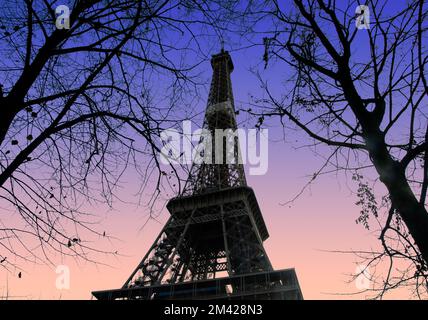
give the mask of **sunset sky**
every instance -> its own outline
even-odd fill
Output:
[[[353,254],[333,253],[326,251],[367,249],[378,246],[376,238],[355,221],[359,214],[359,207],[355,205],[356,197],[352,192],[356,189],[356,184],[341,175],[330,174],[321,177],[291,205],[280,205],[293,198],[322,164],[322,160],[306,148],[296,149],[296,139],[304,142],[304,138],[299,134],[292,136],[286,135],[285,142],[281,140],[281,129],[277,127],[269,130],[269,172],[263,176],[247,176],[248,184],[254,189],[271,237],[265,243],[268,254],[275,269],[295,267],[305,299],[318,299],[347,298],[336,294],[350,293],[358,291],[354,283],[346,284],[350,280],[349,275],[355,272],[357,259]],[[57,290],[55,284],[56,278],[55,267],[27,264],[20,280],[13,274],[2,270],[0,292],[5,293],[7,282],[10,296],[26,297],[34,299],[90,299],[92,290],[117,288],[122,285],[151,245],[169,215],[165,210],[159,218],[159,223],[152,221],[142,228],[147,216],[143,209],[132,205],[117,204],[113,212],[104,207],[93,207],[89,206],[85,209],[103,218],[98,229],[106,230],[108,234],[118,238],[112,241],[112,246],[122,255],[115,258],[98,256],[98,261],[109,266],[96,265],[92,263],[57,257],[53,260],[56,265],[66,264],[71,269],[69,290]],[[232,52],[231,54],[235,64],[235,69],[232,75],[234,93],[237,107],[247,99],[247,95],[258,90],[258,85],[248,68],[259,59],[260,52],[254,52],[254,61],[245,58],[247,51]],[[138,182],[130,172],[120,186],[124,194],[134,194],[138,192]],[[211,68],[207,61],[205,68]]]
[[[247,169],[247,182],[254,189],[270,235],[264,245],[275,269],[296,268],[304,299],[333,299],[366,298],[370,295],[352,295],[359,290],[349,275],[355,273],[360,259],[354,254],[344,252],[356,250],[368,251],[379,249],[379,243],[376,234],[355,222],[361,209],[355,204],[357,183],[351,179],[351,173],[333,172],[320,176],[291,203],[286,203],[298,195],[314,174],[322,165],[329,150],[322,147],[317,149],[318,155],[312,149],[304,147],[312,142],[303,133],[287,130],[283,131],[279,122],[273,119],[266,123],[269,133],[268,173],[261,176],[250,176]],[[117,253],[117,255],[94,254],[95,262],[52,254],[50,264],[28,263],[22,266],[22,270],[0,270],[0,297],[39,299],[91,299],[91,291],[120,288],[145,254],[169,216],[165,208],[156,221],[151,219],[146,225],[147,209],[144,205],[150,195],[143,194],[141,205],[136,205],[141,182],[133,170],[128,170],[121,181],[118,195],[128,203],[116,201],[112,210],[106,205],[85,203],[83,209],[95,215],[97,222],[96,229],[108,236],[91,239],[93,245],[103,250]],[[289,71],[282,65],[273,64],[264,69],[262,46],[246,48],[245,40],[226,38],[225,49],[230,52],[235,67],[232,78],[236,109],[247,109],[252,96],[264,96],[254,70],[259,71],[263,79],[267,80],[274,93],[280,94]],[[56,289],[56,268],[59,264],[70,267],[70,289]],[[203,79],[209,80],[211,71],[210,63],[207,59],[199,68]],[[204,110],[209,86],[207,81],[204,95],[195,107],[198,111]],[[237,122],[246,127],[253,124],[245,113],[239,113]],[[399,291],[386,297],[392,298],[407,297],[407,293]],[[211,43],[213,55],[221,46]],[[169,195],[164,194],[158,205],[164,204]],[[376,185],[377,190],[382,193],[382,186]],[[18,278],[17,273],[22,271],[22,277]],[[252,39],[260,43],[262,39]],[[364,51],[364,43],[359,50]]]

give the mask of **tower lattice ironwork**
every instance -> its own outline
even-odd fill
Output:
[[[239,144],[237,140],[231,150],[214,147],[209,156],[212,160],[193,165],[182,194],[168,202],[167,207],[170,213],[169,219],[151,247],[132,274],[120,289],[92,292],[97,299],[298,299],[303,298],[294,269],[286,269],[274,271],[262,243],[269,235],[253,190],[247,186],[244,170],[240,156]],[[223,50],[218,54],[213,56],[211,62],[213,73],[203,127],[212,133],[212,145],[216,146],[215,140],[225,138],[215,134],[216,129],[230,129],[235,132],[237,127],[230,73],[234,70],[229,52]],[[227,161],[228,151],[236,161]],[[221,161],[217,161],[220,154]]]

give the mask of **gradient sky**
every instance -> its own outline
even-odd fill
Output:
[[[307,148],[298,148],[308,141],[302,134],[286,132],[282,140],[282,131],[276,122],[271,122],[269,129],[269,169],[267,174],[262,176],[247,176],[248,184],[254,189],[271,237],[264,244],[275,269],[295,267],[304,299],[330,299],[365,298],[365,295],[351,296],[346,294],[358,291],[354,282],[349,282],[349,275],[355,272],[358,260],[355,255],[330,251],[370,250],[379,246],[376,236],[355,223],[360,210],[356,204],[356,183],[341,174],[329,174],[322,176],[295,201],[288,205],[280,205],[297,195],[313,173],[318,170],[323,160]],[[113,211],[106,206],[86,206],[86,210],[101,218],[99,228],[117,239],[111,240],[101,239],[95,244],[119,253],[116,257],[100,255],[96,257],[99,264],[57,256],[52,257],[53,265],[26,264],[20,280],[17,276],[18,270],[10,272],[0,269],[0,296],[4,296],[34,299],[90,299],[92,290],[112,289],[121,287],[152,243],[168,217],[166,210],[159,216],[159,222],[151,221],[142,228],[147,218],[145,208],[117,202]],[[274,90],[281,91],[281,79],[287,76],[287,70],[276,67],[262,68],[263,47],[241,50],[230,50],[235,67],[232,77],[236,108],[245,107],[250,95],[261,94],[260,84],[250,69],[255,67],[263,72],[274,85]],[[121,184],[120,194],[125,198],[131,198],[139,191],[139,182],[133,172],[127,172]],[[66,265],[70,267],[70,290],[58,290],[55,285],[55,265]],[[204,76],[209,77],[211,67],[207,60],[200,68],[205,71]],[[245,122],[245,115],[239,115],[238,121]],[[389,298],[404,297],[399,292]],[[203,102],[198,108],[205,107]]]

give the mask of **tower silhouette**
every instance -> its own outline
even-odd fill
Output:
[[[193,164],[189,176],[182,193],[167,203],[167,208],[170,213],[169,219],[151,247],[130,277],[120,289],[92,292],[97,299],[303,299],[294,268],[274,271],[263,246],[263,241],[270,237],[253,190],[247,186],[243,165],[240,156],[238,136],[231,137],[235,140],[232,148],[226,148],[224,143],[218,143],[221,147],[217,147],[216,140],[226,138],[215,134],[216,129],[229,129],[236,133],[237,126],[230,74],[234,69],[230,54],[222,49],[219,54],[213,55],[211,62],[213,73],[203,128],[211,133],[213,150],[203,157],[213,160]]]

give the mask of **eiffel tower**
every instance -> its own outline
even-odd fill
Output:
[[[118,289],[92,292],[97,299],[224,299],[228,300],[239,299],[303,299],[296,274],[293,268],[274,271],[262,243],[269,235],[253,189],[247,186],[242,161],[222,162],[206,161],[199,164],[194,163],[182,193],[167,203],[167,208],[170,213],[169,219],[148,252],[122,287]],[[213,74],[203,127],[211,132],[214,141],[217,136],[212,133],[217,129],[237,129],[233,95],[230,75],[234,67],[229,53],[222,49],[220,53],[212,56],[211,62]],[[215,147],[210,155],[213,161],[220,151],[224,160],[228,150]],[[236,160],[240,155],[239,144],[235,142],[232,152]]]

